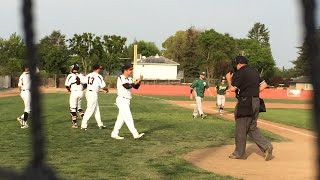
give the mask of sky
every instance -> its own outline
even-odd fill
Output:
[[[293,67],[291,62],[297,58],[297,47],[301,45],[303,41],[303,31],[301,27],[301,20],[300,5],[297,0],[184,0],[35,0],[36,30],[38,40],[49,34],[54,30],[59,30],[70,39],[75,33],[91,32],[97,35],[115,34],[123,36],[128,38],[128,43],[132,43],[134,39],[155,42],[158,47],[162,49],[162,44],[169,36],[174,35],[176,31],[186,29],[193,26],[201,30],[210,29],[214,29],[221,33],[228,33],[236,38],[245,38],[255,22],[264,23],[270,32],[270,42],[273,56],[278,67],[283,67],[288,68]],[[20,10],[22,0],[0,0],[0,22],[1,26],[0,33],[0,38],[8,38],[14,31],[22,35],[21,15]]]

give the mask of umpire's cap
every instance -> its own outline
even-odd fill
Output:
[[[248,64],[248,59],[246,57],[242,56],[237,56],[236,58],[235,56],[234,63],[235,65],[240,64]]]

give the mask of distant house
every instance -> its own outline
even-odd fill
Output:
[[[141,74],[145,80],[178,80],[177,76],[178,72],[178,68],[177,68],[180,64],[170,59],[166,58],[162,56],[156,55],[157,56],[143,57],[139,59],[138,59],[136,64],[134,67],[134,78],[138,78]]]
[[[302,77],[293,78],[292,81],[289,82],[290,86],[290,89],[305,90],[313,90],[313,86],[312,85],[309,77],[307,76],[300,76]]]

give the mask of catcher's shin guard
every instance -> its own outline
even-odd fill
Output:
[[[30,113],[24,112],[23,116],[23,120],[26,121],[28,120],[29,114]]]
[[[71,118],[73,124],[77,123],[77,116],[76,112],[70,112]]]

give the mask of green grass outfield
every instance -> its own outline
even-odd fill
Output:
[[[108,128],[103,130],[98,129],[94,119],[90,119],[88,132],[70,128],[68,94],[45,94],[43,105],[44,109],[45,127],[47,138],[47,160],[50,165],[55,168],[60,176],[64,179],[73,179],[77,180],[84,179],[233,179],[233,178],[210,173],[193,166],[182,158],[183,155],[196,149],[229,144],[233,144],[234,130],[234,122],[216,118],[211,116],[207,120],[192,119],[191,110],[177,107],[145,97],[135,96],[131,104],[136,126],[139,132],[146,132],[145,138],[141,140],[134,140],[125,125],[120,133],[126,140],[116,140],[109,138],[117,115],[117,109],[114,103],[116,98],[115,94],[100,94],[100,109],[103,121]],[[18,97],[12,97],[0,98],[0,121],[1,125],[0,162],[2,166],[22,171],[31,158],[29,134],[30,129],[20,129],[16,119],[23,109],[22,100]],[[272,141],[282,141],[281,137],[264,132]],[[232,152],[226,152],[226,157]]]
[[[259,118],[269,121],[270,121],[287,125],[299,128],[301,128],[309,130],[314,130],[314,127],[312,123],[312,112],[311,110],[303,109],[276,109],[268,108],[266,113],[260,113]],[[227,111],[234,112],[234,109],[228,108]]]
[[[264,99],[265,102],[272,103],[276,103],[293,104],[310,104],[313,102],[309,100],[290,99]],[[152,95],[152,97],[157,98],[168,100],[184,101],[188,101],[190,100],[189,96],[164,96]],[[227,100],[225,101],[230,102],[235,102],[237,101],[236,98],[229,97],[225,99]],[[209,97],[205,97],[205,100],[214,101],[216,101],[216,97],[212,97],[208,96]]]

